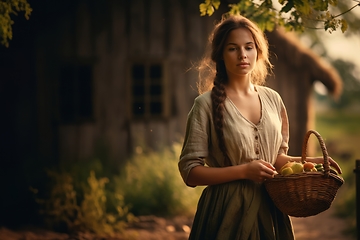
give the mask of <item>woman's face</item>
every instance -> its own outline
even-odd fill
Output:
[[[230,32],[225,42],[223,53],[223,58],[228,76],[229,78],[247,75],[249,73],[253,70],[256,64],[257,56],[257,51],[256,47],[255,42],[251,33],[248,29],[244,28],[238,28]]]

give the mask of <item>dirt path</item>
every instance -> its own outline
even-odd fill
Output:
[[[115,236],[111,238],[102,238],[89,234],[80,234],[72,235],[57,233],[40,229],[25,230],[19,231],[14,231],[4,228],[0,228],[0,240],[187,240],[189,234],[192,218],[178,217],[171,219],[166,219],[153,216],[145,216],[140,218],[140,222],[134,224],[131,228],[127,229],[126,233],[128,237]],[[353,238],[343,235],[342,232],[346,227],[344,220],[334,217],[330,208],[329,210],[315,216],[304,218],[292,218],[295,234],[297,240],[356,240]]]
[[[296,240],[308,240],[312,239],[321,240],[356,240],[355,237],[346,236],[343,232],[346,228],[346,222],[342,219],[334,217],[332,207],[326,211],[315,216],[304,218],[292,218],[293,225],[296,238]]]

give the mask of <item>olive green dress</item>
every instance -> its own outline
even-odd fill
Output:
[[[189,239],[194,240],[264,240],[283,240],[294,239],[292,225],[289,217],[278,210],[269,197],[263,185],[249,180],[240,180],[217,185],[206,186],[201,196],[198,205]],[[224,117],[225,121],[223,130],[230,160],[233,165],[243,164],[256,159],[262,159],[274,164],[278,154],[287,153],[289,133],[288,119],[285,107],[281,98],[278,93],[271,89],[263,86],[256,86],[261,104],[261,117],[259,123],[255,124],[244,118],[228,97],[225,101]],[[224,167],[224,159],[221,151],[218,146],[217,138],[213,122],[210,92],[206,92],[195,99],[194,104],[188,115],[187,127],[179,164],[179,170],[185,183],[189,173],[193,167],[205,164],[209,167]]]

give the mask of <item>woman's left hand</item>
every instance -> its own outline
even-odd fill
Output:
[[[329,165],[335,169],[339,174],[342,174],[342,171],[338,163],[335,161],[329,156],[328,159],[329,161]],[[306,162],[307,161],[315,163],[324,163],[324,157],[307,157],[307,158]]]

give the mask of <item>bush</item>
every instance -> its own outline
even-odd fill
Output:
[[[194,214],[196,208],[196,204],[201,192],[202,187],[190,188],[185,185],[178,170],[178,162],[181,149],[181,145],[175,143],[171,148],[167,148],[157,152],[140,152],[131,157],[123,169],[120,176],[115,180],[117,192],[124,196],[125,203],[130,205],[132,213],[136,215],[148,215],[171,216],[180,214],[183,215],[190,215]]]
[[[86,183],[80,182],[77,184],[82,186],[82,191],[78,190],[74,187],[74,183],[73,176],[67,172],[61,171],[52,171],[48,170],[48,175],[50,179],[50,190],[47,198],[37,198],[36,201],[40,204],[41,208],[40,213],[44,216],[45,222],[49,228],[60,231],[75,232],[79,231],[86,232],[90,232],[100,235],[107,236],[111,236],[118,232],[122,232],[125,228],[126,224],[134,219],[132,215],[124,204],[122,195],[112,194],[114,199],[116,200],[115,205],[116,213],[108,211],[107,206],[107,193],[105,186],[109,179],[105,177],[97,179],[94,171],[90,171]]]
[[[138,153],[127,159],[126,164],[117,171],[109,164],[103,166],[102,161],[96,158],[88,161],[75,162],[66,166],[61,166],[56,169],[48,170],[47,174],[50,180],[47,193],[38,194],[36,189],[32,189],[36,193],[36,200],[40,205],[40,212],[49,228],[59,231],[72,232],[82,231],[95,233],[99,235],[110,236],[118,232],[122,232],[128,223],[136,220],[136,215],[176,216],[174,215],[192,216],[195,212],[197,202],[203,187],[190,188],[185,185],[179,173],[177,165],[181,147],[178,143],[157,152],[150,151]]]

